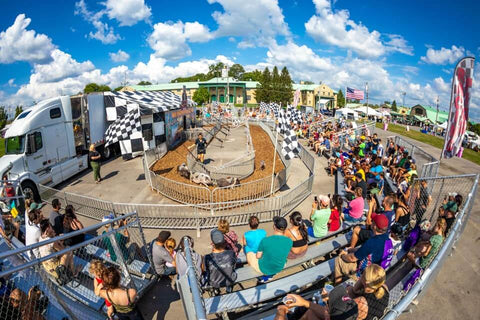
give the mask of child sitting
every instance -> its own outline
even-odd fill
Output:
[[[173,259],[173,261],[175,261],[176,251],[175,252],[176,243],[175,239],[171,238],[168,238],[165,243],[165,247],[172,257]],[[166,266],[169,267],[174,267],[174,265],[172,263],[166,262]]]

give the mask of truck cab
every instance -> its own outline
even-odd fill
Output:
[[[30,193],[38,200],[38,184],[53,186],[65,180],[88,167],[86,148],[87,143],[84,132],[82,119],[84,118],[81,97],[62,96],[43,101],[23,112],[16,118],[5,134],[5,155],[0,158],[0,171],[3,175],[7,167],[11,167],[9,174],[11,179],[18,179],[25,193]]]

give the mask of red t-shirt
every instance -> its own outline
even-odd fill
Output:
[[[106,299],[105,298],[105,303],[107,307],[110,307],[112,304]],[[96,278],[97,282],[100,284],[104,283],[103,282],[103,280],[98,278]]]
[[[329,225],[329,232],[333,232],[338,230],[340,227],[340,215],[339,211],[335,208],[331,210],[331,214],[330,216],[331,222]]]

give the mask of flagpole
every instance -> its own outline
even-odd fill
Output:
[[[273,158],[272,178],[271,185],[271,194],[273,194],[274,183],[275,173],[276,155],[277,151],[278,133],[278,129],[276,128],[275,142]]]
[[[345,107],[347,107],[347,85],[345,88],[345,97],[344,95],[345,101]]]
[[[369,116],[368,113],[369,109],[368,102],[368,83],[367,81],[365,87],[366,91],[366,95],[367,107],[366,109],[367,115],[367,123],[369,118],[368,117]]]

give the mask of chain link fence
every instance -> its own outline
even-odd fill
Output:
[[[8,244],[2,239],[0,243],[0,277],[1,281],[0,312],[4,319],[104,319],[108,310],[104,299],[95,294],[94,279],[99,279],[104,270],[118,272],[121,278],[120,285],[127,288],[134,288],[139,299],[153,282],[152,258],[144,237],[139,218],[135,212],[116,217],[111,216],[104,222],[71,232],[64,232],[62,236],[54,236],[57,225],[51,226],[47,219],[40,221],[41,231],[40,242],[27,246],[14,238]],[[70,223],[75,223],[75,215],[69,212],[63,215],[64,228]]]
[[[419,173],[419,177],[432,177],[437,175],[439,166],[439,161],[435,157],[431,155],[420,147],[413,144],[398,135],[394,137],[395,145],[402,147],[407,150],[412,159],[415,159],[418,173]]]

